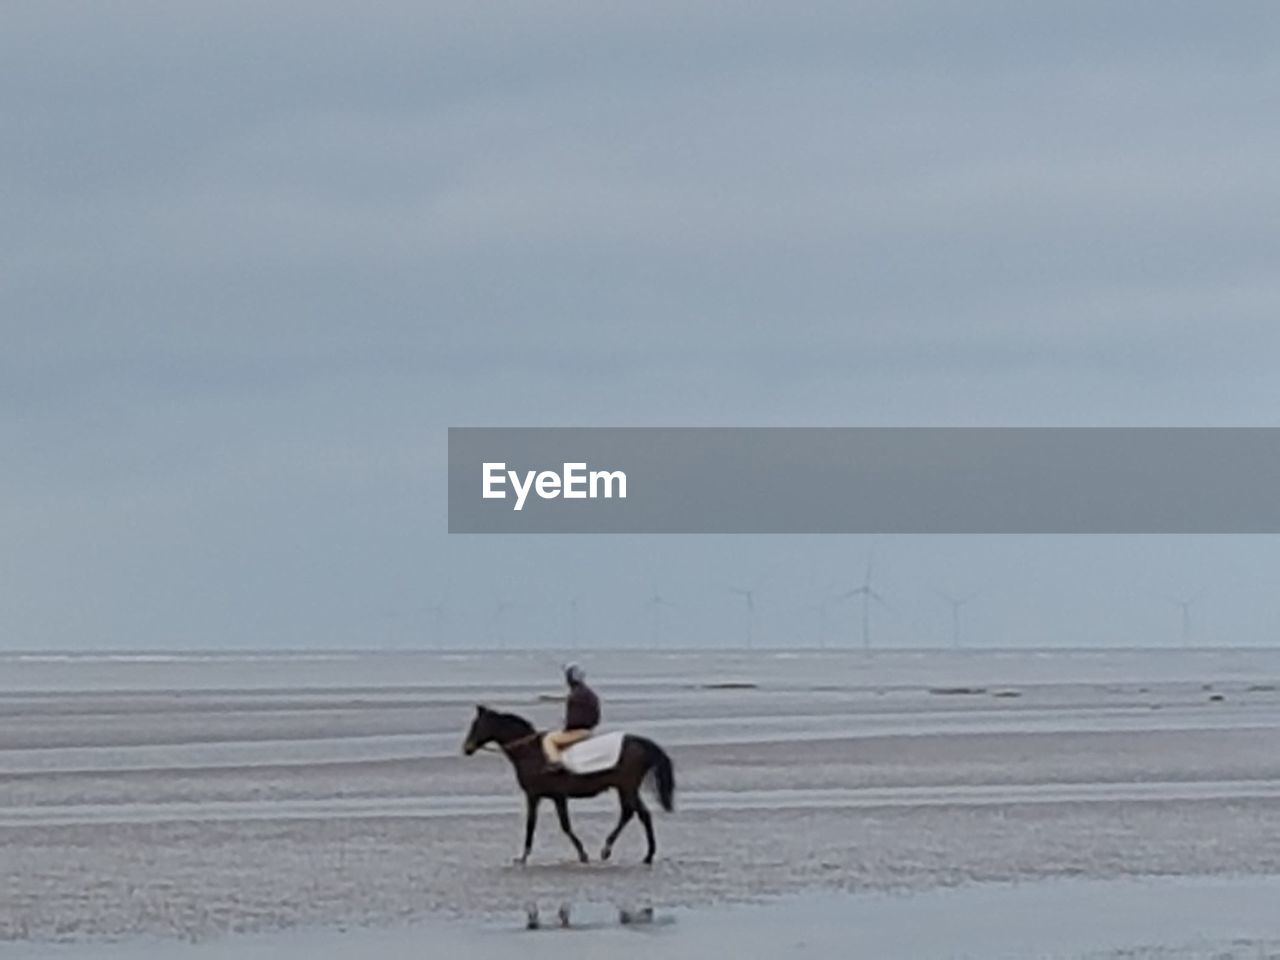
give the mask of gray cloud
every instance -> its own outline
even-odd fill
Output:
[[[531,641],[554,637],[563,596],[592,593],[613,636],[644,640],[634,609],[658,570],[691,595],[685,639],[722,636],[734,608],[700,586],[783,563],[795,572],[779,605],[802,608],[840,568],[860,565],[864,542],[563,540],[505,545],[443,536],[443,428],[453,424],[1273,424],[1280,388],[1275,378],[1280,138],[1273,120],[1278,26],[1273,4],[1083,4],[1048,11],[1011,3],[817,4],[804,8],[698,2],[615,9],[587,3],[469,6],[286,4],[251,6],[17,4],[0,35],[0,106],[11,134],[0,161],[0,438],[9,454],[0,475],[0,644],[21,646],[406,643],[433,629],[433,599],[448,595],[459,640],[491,640],[495,597],[519,599]],[[1240,573],[1274,561],[1271,541],[1000,544],[920,539],[885,544],[898,565],[944,576],[947,556],[982,580],[1017,582],[988,633],[996,642],[1156,636],[1112,582],[1220,580],[1234,638],[1267,639],[1274,616]],[[1093,600],[1068,615],[1041,585],[1063,576]],[[929,613],[898,642],[932,637]],[[928,590],[900,584],[927,612]]]

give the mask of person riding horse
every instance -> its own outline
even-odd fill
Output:
[[[549,768],[560,768],[562,761],[562,750],[588,738],[600,723],[601,715],[599,699],[595,693],[585,682],[585,676],[581,668],[573,663],[565,669],[565,677],[569,690],[566,702],[566,715],[563,730],[549,732],[542,740]]]

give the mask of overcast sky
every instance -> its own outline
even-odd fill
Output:
[[[757,636],[770,643],[851,642],[855,608],[818,603],[862,574],[867,538],[449,538],[445,533],[445,428],[456,425],[1276,425],[1280,402],[1280,7],[1272,3],[818,3],[264,4],[77,3],[8,3],[0,36],[0,443],[0,649],[564,643],[569,599],[578,595],[582,643],[735,643],[744,637],[743,601],[724,587],[763,580]],[[949,640],[950,612],[934,591],[983,591],[965,613],[973,644],[1177,643],[1180,611],[1166,597],[1208,588],[1193,612],[1198,641],[1268,643],[1280,639],[1276,538],[882,538],[876,543],[877,582],[894,607],[877,620],[877,643],[927,645]],[[655,627],[644,599],[657,590],[677,603]]]

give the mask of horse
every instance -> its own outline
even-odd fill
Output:
[[[526,797],[526,826],[523,853],[515,862],[524,866],[531,852],[540,801],[545,797],[554,803],[561,828],[571,841],[582,864],[590,859],[573,830],[568,815],[568,799],[595,796],[609,789],[617,790],[620,807],[619,820],[606,839],[600,858],[605,861],[610,859],[615,841],[633,817],[639,817],[646,833],[648,848],[643,863],[652,864],[657,849],[651,815],[640,794],[641,785],[652,771],[661,807],[668,812],[674,811],[675,781],[673,763],[665,751],[650,739],[632,735],[625,735],[618,763],[608,770],[582,775],[548,767],[542,744],[542,735],[528,721],[518,715],[498,712],[479,704],[462,749],[468,757],[492,742],[498,746],[513,766],[517,780]]]

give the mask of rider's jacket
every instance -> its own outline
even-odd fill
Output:
[[[584,683],[570,683],[566,706],[565,730],[592,730],[599,724],[601,714],[599,700],[596,694]]]

